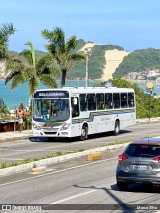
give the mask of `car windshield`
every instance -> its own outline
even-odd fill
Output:
[[[64,121],[68,119],[69,119],[70,114],[69,105],[69,99],[55,99],[49,100],[43,99],[45,100],[34,100],[34,104],[33,119],[38,121],[42,120],[41,121],[49,120],[47,121]]]
[[[151,157],[160,156],[160,146],[150,145],[143,145],[131,144],[126,148],[125,153],[126,155],[132,157]]]

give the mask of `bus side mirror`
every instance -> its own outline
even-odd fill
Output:
[[[73,102],[72,107],[72,117],[75,117],[79,115],[79,110],[78,103],[78,99],[79,98],[75,97],[74,96],[73,100],[72,104]]]
[[[74,105],[77,105],[77,98],[74,98]]]

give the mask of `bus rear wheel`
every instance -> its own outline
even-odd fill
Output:
[[[80,140],[83,141],[88,138],[88,128],[85,126],[83,126],[81,130],[81,133]]]
[[[114,131],[114,135],[119,135],[120,129],[120,125],[119,121],[115,121],[115,125],[114,129],[113,133]]]

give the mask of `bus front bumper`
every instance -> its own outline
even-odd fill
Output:
[[[49,130],[33,130],[32,133],[33,131],[33,136],[42,137],[70,137],[70,133],[69,135],[68,131],[63,130],[62,132],[62,130],[58,130],[58,131],[53,130],[47,131]]]

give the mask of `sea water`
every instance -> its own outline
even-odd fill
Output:
[[[14,109],[20,105],[20,103],[22,103],[26,106],[28,106],[30,97],[29,98],[28,91],[28,84],[26,83],[22,84],[16,88],[12,91],[10,91],[10,83],[9,83],[6,85],[5,86],[4,80],[0,80],[0,97],[8,107],[10,111],[11,110]],[[79,86],[84,87],[85,85],[85,81],[83,80],[77,80],[73,81],[66,81],[66,86]],[[153,90],[152,93],[154,93],[158,96],[160,96],[160,85],[155,85]],[[102,81],[98,80],[90,80],[88,86],[93,86],[98,83]],[[143,89],[146,94],[146,84],[144,83],[137,83],[139,87]],[[48,88],[42,84],[39,84],[39,89],[43,89]],[[60,88],[60,81],[57,81],[58,88]]]
[[[21,104],[19,103],[23,103],[25,107],[29,105],[29,100],[30,98],[28,90],[28,83],[24,83],[19,86],[12,91],[10,91],[10,83],[9,83],[5,85],[4,80],[0,80],[0,97],[8,107],[10,111],[11,110],[16,108]],[[77,80],[73,81],[66,81],[66,86],[77,86],[84,87],[85,85],[85,81],[81,80]],[[101,81],[98,80],[90,80],[88,86],[93,86]],[[43,89],[47,88],[46,86],[40,83],[38,89]],[[60,87],[60,81],[57,81],[57,85],[59,89]]]

